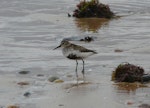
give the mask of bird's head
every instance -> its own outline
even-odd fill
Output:
[[[70,42],[66,40],[62,40],[64,41],[61,41],[61,44],[55,48],[54,49],[54,50],[61,47],[63,48],[69,46],[70,44]]]

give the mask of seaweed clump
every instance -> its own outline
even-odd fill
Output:
[[[127,63],[123,64],[120,64],[115,70],[114,72],[113,70],[112,79],[113,80],[117,82],[132,82],[130,83],[135,82],[143,82],[142,78],[143,80],[144,70],[142,67]]]
[[[78,5],[77,3],[77,9],[74,10],[73,17],[82,18],[96,17],[101,18],[107,18],[109,19],[113,17],[114,15],[114,13],[110,10],[109,6],[101,3],[100,4],[98,0],[93,0],[89,1],[83,0],[85,1],[81,1]]]
[[[84,37],[86,38],[80,39],[80,41],[89,42],[94,41],[93,37],[88,36]]]

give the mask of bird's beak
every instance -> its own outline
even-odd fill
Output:
[[[61,45],[57,46],[57,47],[52,50],[54,50],[62,46]]]

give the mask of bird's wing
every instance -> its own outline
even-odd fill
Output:
[[[81,52],[92,52],[96,54],[97,54],[97,52],[93,50],[88,49],[78,45],[75,46],[77,47],[73,47],[76,49],[80,51]]]

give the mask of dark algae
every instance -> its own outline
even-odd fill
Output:
[[[77,8],[75,9],[73,13],[73,17],[80,18],[88,18],[92,17],[105,18],[109,18],[107,19],[113,18],[114,14],[110,9],[108,5],[103,4],[98,1],[100,0],[92,0],[88,1],[84,0],[85,1],[81,1],[79,2],[81,3],[77,4]]]
[[[131,82],[129,83],[136,82],[146,82],[150,81],[150,76],[149,74],[145,74],[144,71],[144,69],[142,67],[138,66],[128,63],[123,63],[125,64],[121,64],[113,71],[112,76],[112,80],[118,82]]]

